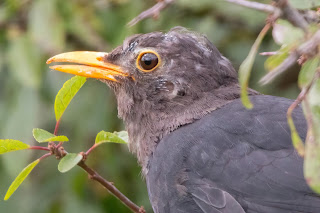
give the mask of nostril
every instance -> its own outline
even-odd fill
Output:
[[[179,90],[177,94],[177,95],[181,96],[185,96],[185,94],[186,94],[184,90]]]

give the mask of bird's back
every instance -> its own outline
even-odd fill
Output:
[[[291,139],[286,117],[286,112],[292,101],[287,99],[270,96],[255,96],[250,98],[255,106],[252,110],[248,110],[243,107],[240,100],[236,100],[219,109],[212,112],[201,119],[179,128],[163,138],[159,143],[149,162],[149,171],[147,175],[147,181],[150,200],[156,213],[184,212],[201,213],[217,212],[230,213],[250,212],[269,213],[310,212],[315,213],[320,212],[320,198],[309,189],[303,177],[303,159],[297,154],[292,145]],[[306,133],[306,124],[301,108],[294,111],[294,121],[300,135],[304,140]]]

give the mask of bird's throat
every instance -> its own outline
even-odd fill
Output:
[[[203,96],[188,105],[181,105],[169,108],[167,107],[163,109],[155,109],[152,104],[147,101],[141,101],[140,103],[129,97],[125,97],[126,93],[117,95],[118,103],[119,117],[123,119],[126,125],[127,130],[129,134],[130,142],[129,147],[132,152],[136,154],[139,162],[143,169],[143,174],[146,175],[148,170],[147,169],[149,158],[156,148],[158,143],[160,143],[162,138],[178,128],[193,122],[205,116],[211,112],[227,104],[240,97],[240,92],[238,84],[234,84],[234,85],[218,89],[214,92],[203,94]],[[260,94],[251,89],[248,94],[253,95]]]

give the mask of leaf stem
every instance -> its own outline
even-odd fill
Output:
[[[102,177],[94,170],[87,166],[84,161],[82,161],[78,163],[78,167],[79,166],[89,174],[90,179],[94,180],[98,182],[103,186],[111,193],[119,199],[120,201],[134,212],[139,213],[145,213],[145,210],[141,207],[138,206],[130,200],[124,195],[110,182],[106,180]]]
[[[62,119],[59,119],[56,123],[54,133],[54,135],[57,135],[60,124],[60,120]],[[58,148],[64,143],[60,142],[59,143],[56,147],[57,148]]]
[[[87,156],[98,146],[95,144],[85,152],[86,157]]]
[[[38,146],[32,146],[27,149],[39,150],[50,151],[50,149],[46,147]]]
[[[60,123],[60,118],[56,123],[54,133],[54,135],[57,135]]]
[[[52,153],[49,153],[45,154],[39,158],[40,161],[52,155]]]

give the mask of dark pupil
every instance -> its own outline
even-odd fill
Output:
[[[140,60],[140,64],[143,69],[148,70],[149,70],[155,67],[158,63],[158,59],[156,55],[152,53],[147,53],[143,55]]]

